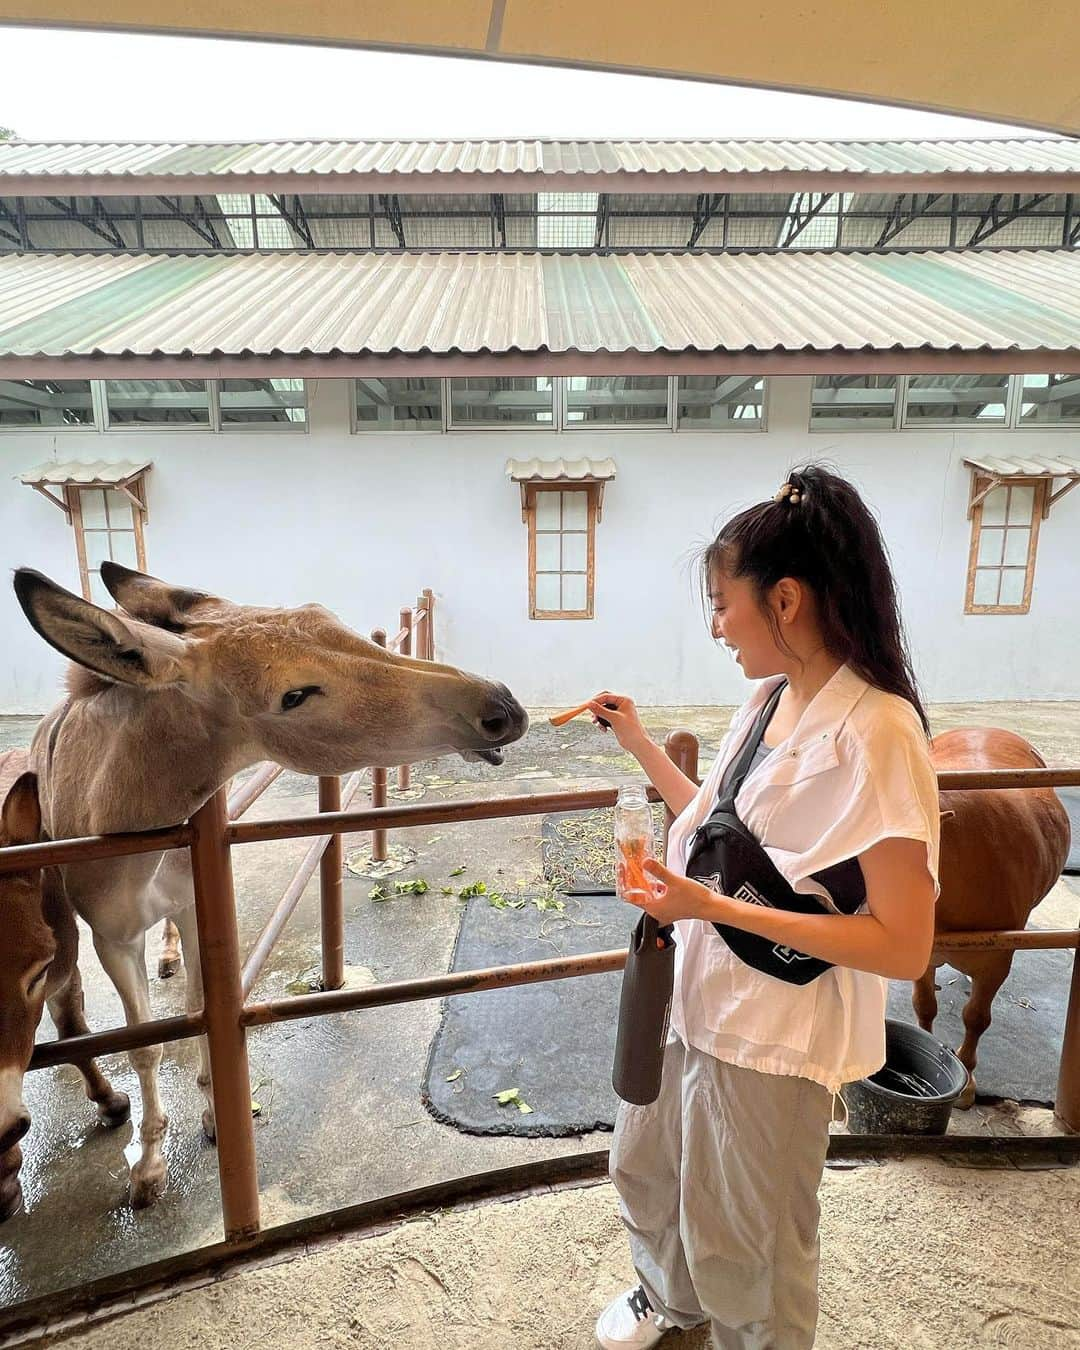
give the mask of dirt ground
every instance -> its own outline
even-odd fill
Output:
[[[585,1350],[595,1344],[592,1330],[597,1311],[629,1282],[632,1272],[611,1186],[604,1184],[429,1216],[372,1238],[340,1240],[303,1257],[239,1274],[63,1340],[70,1350],[143,1350],[148,1345],[168,1345],[171,1350],[247,1350],[268,1346],[408,1350]],[[1076,1216],[1080,1209],[1080,1170],[976,1170],[916,1159],[826,1172],[823,1190],[820,1350],[965,1350],[994,1345],[1025,1350],[1064,1350],[1080,1346],[1080,1282],[1076,1277]],[[703,1350],[708,1337],[702,1329],[670,1335],[663,1344]]]

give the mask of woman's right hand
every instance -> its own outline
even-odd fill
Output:
[[[595,723],[607,722],[621,747],[633,754],[645,744],[650,743],[650,739],[641,721],[634,701],[628,696],[616,694],[605,690],[595,695],[588,705]]]

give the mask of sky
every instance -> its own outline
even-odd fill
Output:
[[[0,124],[27,140],[224,140],[504,138],[940,138],[1026,134],[1022,128],[842,100],[674,80],[472,60],[402,55],[297,45],[143,35],[0,27]]]

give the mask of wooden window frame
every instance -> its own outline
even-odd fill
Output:
[[[545,483],[525,484],[525,514],[528,526],[528,554],[529,616],[531,620],[590,620],[594,618],[595,584],[595,537],[602,483],[583,480],[553,480]],[[536,516],[537,496],[543,492],[563,492],[584,490],[587,494],[587,512],[586,609],[581,611],[538,611],[536,601]]]
[[[1040,525],[1047,512],[1047,495],[1050,482],[1045,478],[1011,478],[997,482],[983,475],[974,475],[971,495],[978,500],[972,511],[972,527],[969,551],[964,613],[974,615],[994,614],[1017,615],[1029,613],[1032,595]],[[1019,605],[978,605],[974,600],[978,551],[982,525],[984,503],[990,491],[998,487],[1009,489],[1013,487],[1034,487],[1033,501],[1023,597]],[[1008,519],[1009,497],[1006,501],[1006,522]]]
[[[137,564],[138,570],[146,572],[146,559],[144,529],[146,506],[144,482],[141,476],[123,485],[102,483],[92,484],[68,484],[64,486],[64,500],[74,532],[81,590],[84,599],[95,604],[91,591],[81,499],[82,491],[118,491],[131,499],[129,503],[132,514]]]

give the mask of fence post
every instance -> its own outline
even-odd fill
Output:
[[[335,833],[328,843],[320,861],[320,895],[322,963],[322,988],[327,989],[338,989],[344,986],[344,908],[342,875],[343,865],[343,836]],[[318,780],[318,808],[321,813],[341,811],[342,801],[340,776],[320,776]]]
[[[1055,1114],[1071,1132],[1080,1133],[1080,945],[1075,950],[1070,992],[1065,1021],[1055,1108]]]
[[[204,998],[204,1012],[212,1078],[222,1207],[226,1239],[234,1243],[257,1234],[260,1225],[258,1184],[251,1107],[251,1092],[245,1030],[241,1020],[243,1004],[234,888],[229,845],[226,838],[227,806],[225,789],[219,789],[192,817],[191,859]]]
[[[387,771],[385,767],[372,767],[372,778],[371,803],[373,808],[385,807],[387,803]],[[387,834],[385,830],[377,829],[372,831],[372,859],[377,862],[385,861],[387,857]],[[387,635],[383,629],[374,629],[371,634],[372,641],[385,648],[387,643]]]
[[[404,635],[401,642],[400,651],[402,655],[413,656],[413,614],[412,609],[407,607],[400,610],[400,628]],[[410,765],[406,764],[400,766],[398,772],[398,788],[402,791],[409,789],[411,772]]]
[[[693,781],[697,782],[699,745],[697,738],[692,732],[684,729],[676,729],[667,736],[665,743],[665,751],[681,772]],[[666,858],[668,836],[675,818],[670,808],[665,807],[664,836],[665,854]]]
[[[424,588],[421,596],[418,601],[418,605],[424,609],[426,618],[425,631],[425,648],[422,654],[425,660],[435,661],[434,597],[431,588]]]

